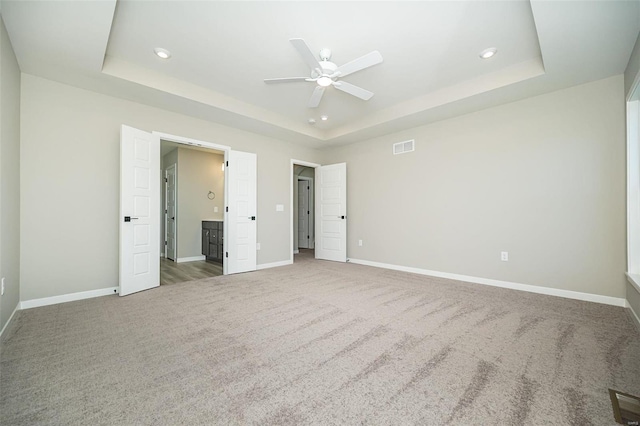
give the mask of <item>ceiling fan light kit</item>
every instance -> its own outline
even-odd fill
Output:
[[[349,62],[339,67],[335,63],[328,61],[331,57],[331,50],[325,48],[321,50],[319,55],[320,59],[319,62],[303,39],[290,39],[291,43],[311,69],[310,77],[294,77],[265,79],[264,82],[268,84],[279,83],[299,82],[303,81],[316,83],[317,85],[307,105],[310,109],[318,107],[324,93],[326,87],[332,86],[339,90],[363,100],[369,100],[375,94],[367,90],[343,81],[338,81],[338,79],[370,67],[383,62],[382,55],[377,51],[373,51],[359,58]]]

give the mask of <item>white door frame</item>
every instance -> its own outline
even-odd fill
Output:
[[[310,193],[309,214],[309,219],[312,219],[313,225],[314,226],[310,226],[309,233],[310,231],[310,238],[308,242],[309,249],[314,249],[315,247],[315,197],[314,178],[307,177],[303,176],[298,176],[296,181],[306,181],[310,188]],[[300,195],[298,191],[298,203],[299,205]],[[299,221],[299,214],[298,219]],[[299,246],[299,240],[298,243]]]
[[[306,166],[304,167],[318,168],[322,164],[314,163],[302,160],[291,159],[290,162],[290,227],[289,225],[290,232],[290,257],[289,262],[293,264],[294,256],[294,211],[293,209],[298,207],[294,205],[293,193],[294,191],[294,171],[295,165]],[[314,190],[314,206],[316,202],[315,196],[317,196]],[[297,178],[296,180],[296,186],[297,184]],[[316,219],[314,216],[314,221]]]
[[[204,148],[207,148],[224,152],[224,160],[226,165],[231,147],[227,146],[199,140],[173,135],[155,131],[151,131],[153,135],[157,135],[161,141],[163,140],[191,146],[196,146]],[[225,165],[224,176],[224,193],[225,205],[228,198],[228,169]],[[228,223],[226,208],[225,207],[223,224],[224,230],[224,236],[228,235],[227,223]],[[223,262],[223,275],[227,275],[227,270],[228,266],[227,262]],[[223,243],[223,251],[227,252],[227,238],[224,238]]]

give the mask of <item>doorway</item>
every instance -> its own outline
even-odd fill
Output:
[[[301,173],[309,173],[314,176],[314,168],[301,167],[301,171],[297,176],[297,197],[294,193],[294,199],[297,198],[297,213],[294,217],[294,225],[297,229],[297,249],[313,249],[315,243],[314,226],[315,228],[314,215],[314,204],[313,199],[314,189],[312,177],[304,176]],[[296,249],[294,246],[294,254]],[[295,223],[297,220],[297,226]]]
[[[222,275],[224,262],[222,245],[224,232],[225,180],[224,166],[225,162],[224,151],[178,143],[161,139],[161,165],[164,190],[161,214],[163,218],[164,236],[161,240],[161,253],[163,253],[160,264],[160,285],[167,285]]]
[[[315,257],[315,179],[316,167],[320,167],[319,164],[298,160],[291,160],[291,198],[290,202],[291,208],[291,262]]]

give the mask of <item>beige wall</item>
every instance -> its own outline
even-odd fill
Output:
[[[224,173],[221,168],[224,159],[223,155],[182,148],[178,148],[178,155],[177,224],[178,233],[177,244],[178,248],[177,253],[177,258],[188,258],[202,255],[201,224],[203,220],[224,220]],[[209,191],[215,192],[215,198],[211,201],[207,196]],[[218,207],[218,212],[214,212],[214,207]]]
[[[625,294],[626,235],[625,224],[625,113],[623,76],[610,78],[439,122],[328,151],[323,164],[347,161],[348,201],[348,257],[424,269],[622,298]],[[392,156],[392,143],[415,138],[415,153]],[[509,262],[500,261],[500,251],[509,251]],[[357,239],[363,239],[363,247],[357,247]]]
[[[289,260],[289,210],[290,158],[302,158],[317,162],[318,151],[136,103],[72,87],[29,75],[22,75],[21,140],[21,209],[21,299],[25,300],[117,286],[118,282],[119,172],[119,135],[121,123],[148,131],[158,131],[229,146],[233,149],[256,153],[258,165],[258,241],[262,244],[258,256],[258,264]],[[276,212],[276,203],[285,205],[285,212]]]
[[[0,297],[0,331],[4,327],[20,300],[20,237],[19,233],[20,221],[20,85],[21,76],[19,68],[2,19],[0,19],[0,174],[0,275],[5,278],[5,294]]]

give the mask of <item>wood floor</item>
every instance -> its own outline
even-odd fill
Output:
[[[160,279],[160,285],[168,285],[222,275],[222,264],[209,261],[195,261],[191,262],[177,263],[165,258],[161,258]]]

